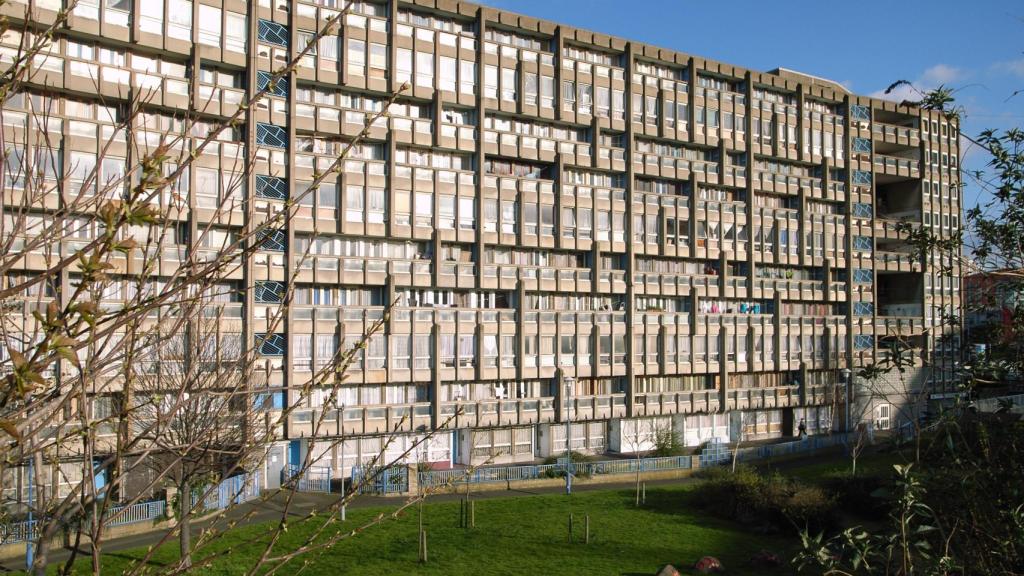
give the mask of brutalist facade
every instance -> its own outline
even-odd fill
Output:
[[[340,347],[354,343],[394,300],[383,331],[372,338],[326,420],[330,443],[309,436],[325,397],[315,391],[290,416],[264,470],[271,485],[284,466],[314,451],[313,461],[340,476],[385,445],[384,436],[398,430],[387,451],[393,455],[432,430],[433,438],[410,459],[443,465],[529,461],[565,450],[567,431],[572,448],[591,452],[648,450],[656,433],[672,429],[689,446],[715,438],[766,438],[793,435],[801,419],[811,434],[845,428],[852,412],[875,427],[898,427],[898,399],[870,398],[871,408],[846,407],[847,373],[884,356],[894,338],[921,350],[913,385],[944,393],[951,384],[952,346],[940,342],[942,312],[960,307],[959,278],[940,275],[933,255],[917,256],[896,225],[903,220],[949,235],[959,226],[958,127],[939,113],[852,94],[834,82],[783,69],[758,72],[662,48],[454,0],[354,2],[339,28],[324,40],[189,171],[179,243],[192,250],[188,235],[215,218],[220,239],[275,211],[310,182],[400,86],[409,85],[332,178],[300,204],[298,217],[270,235],[238,274],[237,330],[244,342],[263,336],[281,284],[294,275],[299,282],[284,324],[260,342],[271,407],[292,406],[302,385]],[[289,0],[82,0],[31,78],[52,105],[64,166],[130,162],[128,142],[101,153],[119,104],[145,93],[146,113],[128,137],[150,139],[189,109],[210,121],[232,114],[343,5]],[[32,12],[41,23],[52,19],[60,2],[37,0]],[[229,216],[213,212],[226,193],[240,200]],[[29,99],[15,97],[4,107],[13,119]],[[12,2],[3,8],[15,19],[23,15],[24,3]]]

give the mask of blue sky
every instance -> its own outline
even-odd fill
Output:
[[[1024,93],[1008,100],[1015,90],[1024,90],[1024,0],[861,0],[853,3],[830,0],[734,0],[727,2],[693,0],[481,0],[487,5],[698,55],[756,70],[768,70],[781,66],[839,81],[858,94],[879,94],[895,80],[906,79],[925,89],[942,84],[959,88],[957,96],[968,112],[962,131],[972,136],[984,129],[1024,125]],[[984,155],[969,150],[965,167],[983,168]],[[979,193],[969,183],[965,195],[965,208],[973,204]]]

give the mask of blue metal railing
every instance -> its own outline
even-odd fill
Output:
[[[467,483],[476,484],[529,480],[558,477],[564,473],[565,466],[561,464],[546,464],[479,468],[474,470],[458,469],[419,471],[418,478],[420,485],[426,488]],[[571,464],[574,476],[634,474],[638,471],[687,470],[693,467],[692,456],[608,460],[593,462],[579,462]],[[844,434],[809,437],[802,440],[740,449],[736,459],[742,462],[816,451],[822,449],[846,445],[848,436]],[[731,463],[733,450],[723,443],[712,442],[699,457],[701,467]]]
[[[418,480],[423,487],[428,488],[446,485],[467,483],[476,484],[529,480],[559,477],[564,474],[566,466],[562,464],[544,464],[540,465],[530,465],[480,468],[470,471],[460,469],[421,471],[418,475]],[[690,469],[692,464],[691,456],[673,456],[669,457],[609,460],[592,462],[575,462],[570,465],[573,476],[582,476],[624,474],[648,471]]]
[[[358,466],[353,466],[351,477],[353,484],[357,486],[360,493],[386,494],[407,492],[409,488],[408,467],[404,466],[392,466],[380,468],[374,468]]]
[[[262,487],[260,471],[233,476],[223,480],[212,490],[208,492],[205,488],[192,496],[194,508],[202,495],[206,494],[202,508],[207,511],[226,509],[232,505],[242,503],[258,497]]]
[[[331,487],[332,474],[330,467],[318,466],[310,466],[302,470],[300,465],[289,464],[282,471],[282,485],[293,483],[297,491],[302,492],[331,492]]]
[[[141,502],[124,506],[112,506],[106,511],[104,525],[111,527],[153,521],[165,516],[166,503],[164,500]],[[10,544],[38,539],[40,529],[44,526],[45,522],[41,520],[24,521],[5,524],[0,524],[0,544]]]

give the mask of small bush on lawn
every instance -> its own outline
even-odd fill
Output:
[[[570,453],[571,460],[574,464],[594,462],[598,460],[594,456],[574,451]],[[544,475],[549,478],[560,478],[565,476],[564,470],[556,468],[552,468],[545,471]],[[559,464],[564,455],[553,455],[546,458],[542,463],[548,465]],[[576,474],[576,477],[585,478],[589,478],[591,475],[589,470],[585,468],[582,472]]]
[[[659,430],[655,432],[654,442],[655,446],[654,450],[650,453],[650,457],[667,457],[684,455],[689,452],[677,433],[671,429]]]
[[[796,531],[809,526],[813,531],[828,528],[834,524],[835,500],[826,491],[777,474],[764,475],[749,467],[739,467],[734,474],[724,467],[713,472],[709,469],[700,475],[707,480],[698,486],[695,500],[699,506],[714,514],[746,523],[756,524],[766,531]]]

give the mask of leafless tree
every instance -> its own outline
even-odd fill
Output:
[[[271,412],[258,399],[283,389],[271,387],[257,356],[262,343],[244,339],[231,297],[255,288],[239,278],[242,265],[262,249],[270,234],[289,225],[303,199],[340,172],[351,151],[381,122],[404,86],[389,96],[382,111],[368,116],[363,130],[350,138],[305,190],[297,190],[276,212],[255,215],[245,196],[245,179],[259,159],[233,136],[277,83],[289,76],[324,35],[336,34],[349,6],[322,22],[319,31],[233,110],[210,115],[191,78],[192,106],[173,115],[154,108],[146,90],[126,92],[120,99],[90,103],[104,123],[97,155],[62,163],[60,119],[53,116],[60,97],[50,94],[35,76],[76,5],[72,0],[50,23],[38,23],[30,12],[4,22],[0,78],[0,136],[2,215],[0,222],[0,368],[0,478],[19,487],[18,476],[38,488],[30,505],[4,509],[31,513],[36,517],[34,574],[47,571],[50,542],[69,524],[74,547],[65,567],[69,569],[83,540],[88,539],[94,572],[100,572],[104,528],[128,506],[169,485],[177,487],[176,526],[163,536],[179,538],[182,558],[172,573],[214,561],[215,554],[195,558],[196,551],[230,525],[221,509],[193,541],[191,521],[221,479],[259,466],[293,409],[318,389],[327,400],[312,427],[317,437],[329,412],[338,413],[337,391],[371,338],[383,329],[390,309],[351,347],[339,350],[302,385],[289,407]],[[188,188],[190,171],[210,154],[233,166],[199,223],[188,215],[196,208],[195,191]],[[289,482],[283,517],[251,571],[271,563],[275,570],[322,543],[307,543],[290,551],[274,548],[285,526],[297,484]],[[294,291],[295,275],[282,282],[281,304],[266,317],[267,335],[284,320]],[[382,467],[391,436],[372,464]],[[309,453],[297,472],[299,476],[313,464]],[[352,492],[338,496],[338,510],[352,497]],[[310,256],[308,252],[289,255],[299,264]],[[218,222],[234,226],[229,234],[214,226]]]

